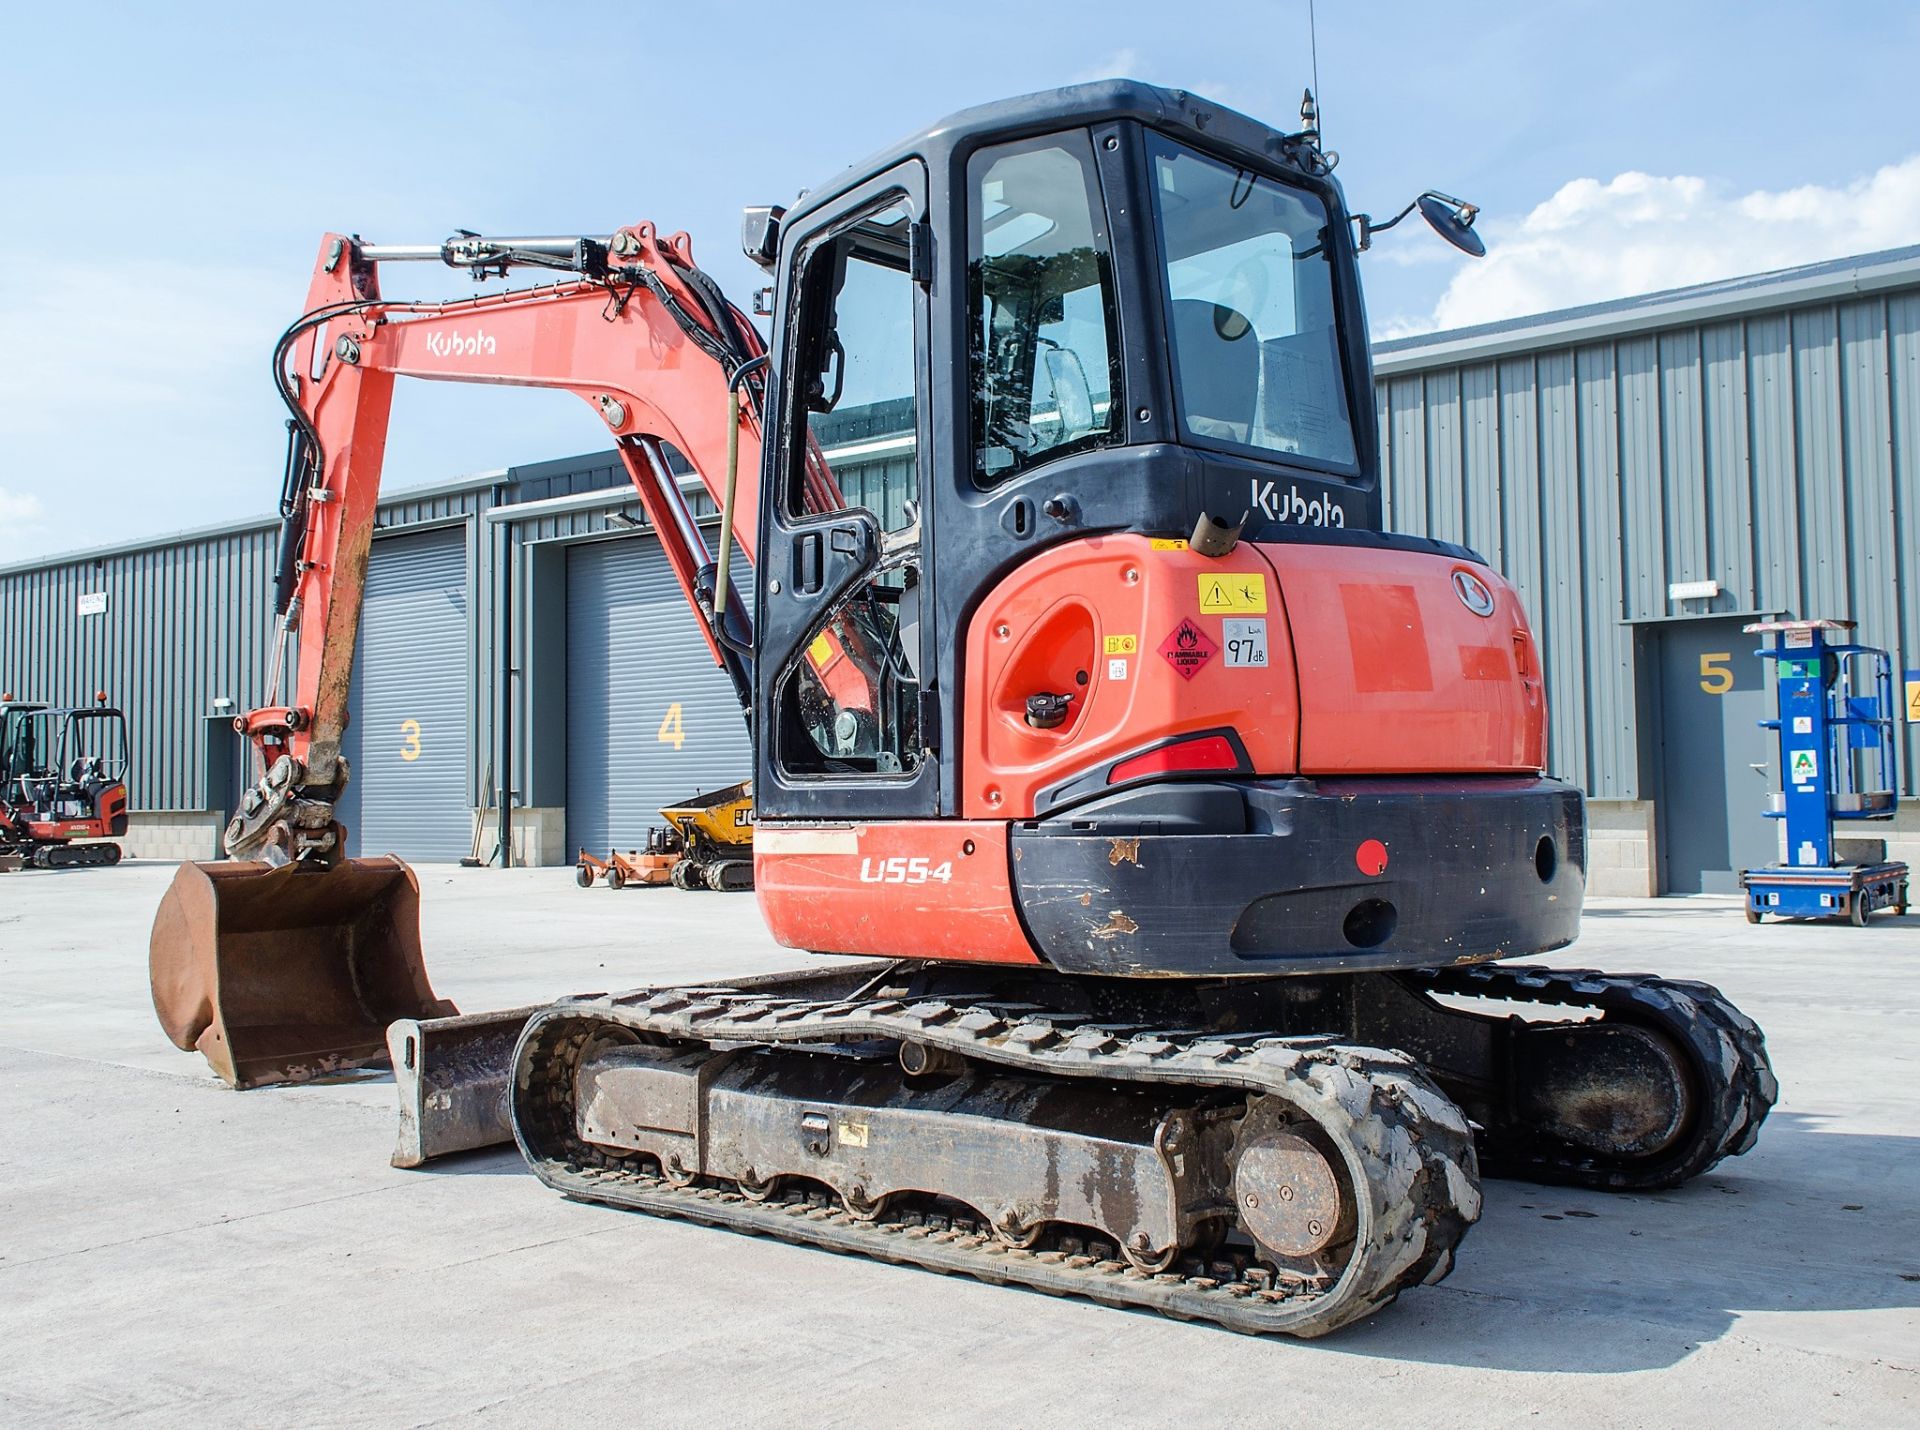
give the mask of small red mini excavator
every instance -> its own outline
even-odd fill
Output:
[[[99,693],[94,706],[60,708],[14,701],[10,693],[0,696],[0,869],[28,864],[44,869],[117,864],[123,851],[112,840],[128,831],[127,746],[124,713],[107,705],[105,692]]]
[[[1257,1331],[1324,1334],[1445,1273],[1480,1206],[1480,1171],[1623,1190],[1672,1186],[1751,1146],[1776,1092],[1758,1028],[1704,984],[1505,964],[1576,937],[1587,861],[1581,793],[1546,776],[1542,660],[1514,589],[1469,548],[1383,530],[1375,407],[1357,260],[1379,223],[1348,211],[1311,118],[1285,133],[1183,92],[1106,81],[967,110],[812,189],[792,210],[749,209],[744,247],[773,277],[768,341],[695,265],[687,239],[637,223],[603,238],[461,238],[416,248],[326,237],[304,315],[283,336],[274,365],[293,416],[278,610],[299,651],[294,693],[243,718],[264,772],[226,836],[235,863],[184,867],[155,920],[151,974],[162,1024],[238,1085],[375,1062],[386,1022],[444,1015],[420,960],[415,882],[398,860],[345,860],[335,809],[348,777],[340,739],[395,377],[566,388],[603,420],[754,735],[755,894],[783,945],[868,960],[738,983],[572,998],[520,1017],[508,1076],[512,1133],[537,1176],[568,1196]],[[404,260],[563,271],[557,284],[433,304],[385,299],[380,279]],[[667,466],[671,446],[723,506],[716,551],[694,520]],[[1443,237],[1478,252],[1471,207],[1431,192],[1415,202]]]

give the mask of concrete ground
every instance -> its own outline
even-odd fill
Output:
[[[423,1173],[391,1170],[392,1086],[385,1079],[234,1094],[165,1042],[152,1018],[144,973],[147,927],[170,867],[0,875],[0,1421],[13,1426],[83,1422],[406,1425],[449,1421],[923,1424],[1509,1423],[1890,1425],[1920,1423],[1920,918],[1838,927],[1746,926],[1732,900],[1597,901],[1578,946],[1555,961],[1716,982],[1765,1026],[1784,1093],[1755,1150],[1678,1192],[1631,1198],[1495,1182],[1451,1278],[1322,1343],[1262,1340],[566,1202],[535,1183],[511,1151],[475,1154]],[[494,871],[422,869],[425,940],[437,989],[471,1011],[612,986],[762,972],[805,961],[772,945],[749,897],[574,888],[569,870]]]

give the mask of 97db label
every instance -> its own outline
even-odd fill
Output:
[[[951,883],[953,865],[948,860],[934,866],[929,859],[922,857],[896,857],[882,859],[862,858],[860,880],[865,883],[922,884],[929,882]]]
[[[1264,667],[1268,665],[1266,622],[1260,619],[1224,619],[1222,623],[1226,667]]]

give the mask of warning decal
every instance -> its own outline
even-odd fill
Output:
[[[1201,573],[1197,579],[1200,607],[1204,614],[1267,614],[1265,577],[1262,573]]]
[[[1266,621],[1262,619],[1241,619],[1227,618],[1222,621],[1226,665],[1230,667],[1265,667],[1268,663],[1266,632]]]
[[[1920,670],[1909,669],[1904,674],[1906,717],[1910,723],[1920,724]]]
[[[1812,781],[1817,775],[1817,753],[1811,749],[1799,749],[1791,752],[1791,761],[1790,770],[1792,783],[1802,783]]]
[[[1138,649],[1138,636],[1131,634],[1111,634],[1104,637],[1104,653],[1109,656],[1137,654]]]
[[[1217,653],[1218,645],[1190,619],[1183,619],[1180,624],[1161,644],[1159,651],[1183,678],[1190,679]]]

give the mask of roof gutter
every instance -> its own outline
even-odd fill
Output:
[[[1518,353],[1570,347],[1661,328],[1698,324],[1797,306],[1824,303],[1920,285],[1920,260],[1906,255],[1886,262],[1723,291],[1685,290],[1665,297],[1547,315],[1507,329],[1504,325],[1461,329],[1374,346],[1373,368],[1378,377],[1489,360]]]

